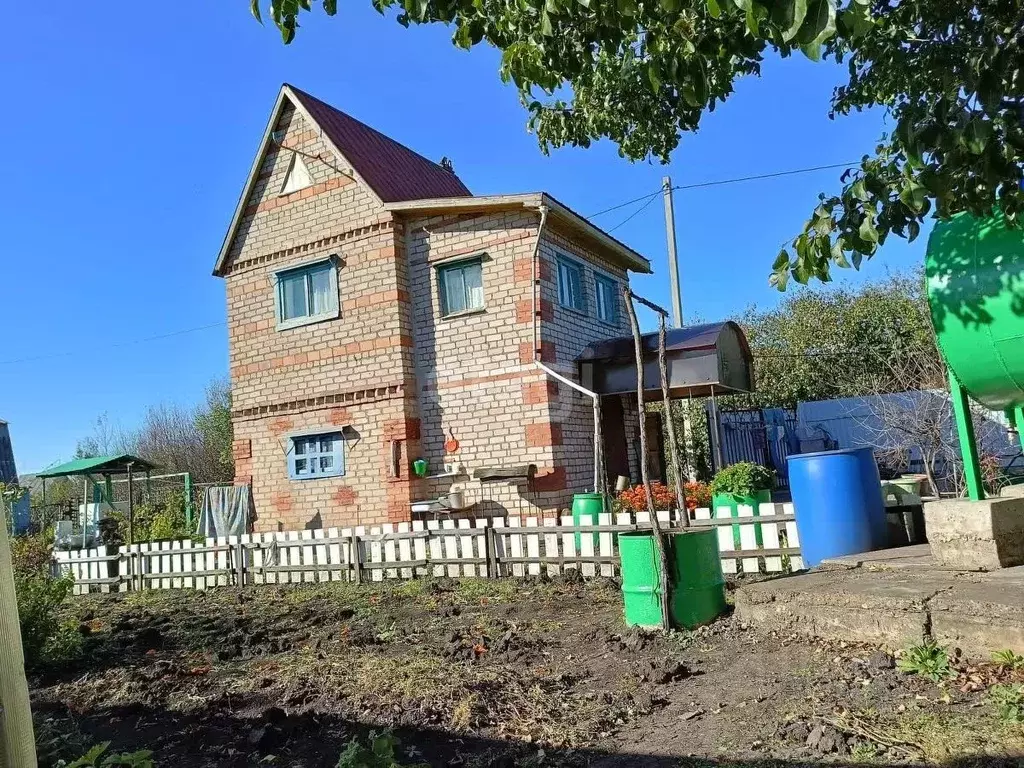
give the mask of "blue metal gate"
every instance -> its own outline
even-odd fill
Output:
[[[779,489],[788,489],[788,476],[786,463],[788,454],[798,452],[795,444],[796,412],[786,409],[755,409],[747,410],[720,412],[722,458],[726,466],[743,461],[749,461],[773,469],[777,476]]]

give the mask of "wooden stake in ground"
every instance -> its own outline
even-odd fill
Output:
[[[640,437],[640,459],[641,475],[660,565],[659,572],[661,610],[662,614],[662,628],[666,631],[670,630],[669,609],[669,585],[667,552],[654,505],[647,462],[647,440],[644,420],[645,408],[644,398],[643,347],[639,326],[633,302],[633,295],[628,287],[623,289],[634,341],[637,383],[637,395]]]
[[[672,402],[670,398],[666,358],[666,322],[664,314],[659,314],[659,335],[658,358],[664,408],[670,451],[670,457],[673,474],[677,500],[677,508],[679,512],[682,528],[687,529],[690,525],[689,515],[685,502],[685,494],[682,476],[682,469],[679,461],[672,410]]]
[[[4,768],[36,768],[37,764],[27,681],[25,675],[23,651],[8,536],[6,523],[0,522],[0,708],[0,765]],[[0,501],[0,511],[4,505]]]

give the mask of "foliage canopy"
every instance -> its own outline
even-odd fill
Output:
[[[847,64],[848,80],[832,93],[831,116],[882,107],[895,130],[881,136],[875,152],[842,176],[840,193],[821,196],[800,233],[775,257],[770,281],[782,290],[789,281],[830,280],[832,267],[858,267],[893,234],[913,241],[930,212],[944,218],[965,210],[985,216],[998,201],[1013,224],[1024,206],[1020,185],[1024,163],[1024,57],[1021,47],[1024,13],[1016,0],[724,0],[516,0],[373,0],[374,7],[404,25],[442,23],[453,28],[452,43],[466,50],[484,41],[502,51],[500,78],[515,85],[543,150],[570,144],[585,147],[598,138],[610,138],[631,161],[654,157],[666,162],[684,133],[697,130],[702,116],[732,95],[737,78],[759,74],[766,55],[787,57],[795,53]],[[280,0],[270,6],[270,16],[287,44],[294,39],[302,11],[312,11],[312,0]],[[326,14],[335,15],[338,0],[321,0]],[[262,21],[260,0],[251,0],[251,12]]]

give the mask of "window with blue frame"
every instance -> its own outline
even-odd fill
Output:
[[[558,289],[559,303],[564,306],[581,312],[585,311],[585,300],[583,290],[583,266],[576,262],[560,257],[557,259],[558,279]]]
[[[484,309],[484,292],[482,280],[482,258],[475,258],[437,267],[440,292],[442,315],[445,316]]]
[[[595,301],[597,317],[601,321],[612,324],[618,324],[618,287],[615,281],[602,275],[595,273]]]
[[[276,301],[278,328],[295,326],[336,317],[339,313],[339,294],[337,284],[337,270],[333,258],[276,273]]]
[[[294,436],[289,439],[288,461],[289,475],[292,479],[306,479],[345,475],[344,439],[341,432],[328,433]]]

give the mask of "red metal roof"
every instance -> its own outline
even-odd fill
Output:
[[[435,198],[471,196],[471,192],[455,174],[359,121],[293,86],[289,86],[311,117],[362,178],[384,202],[391,202]]]

